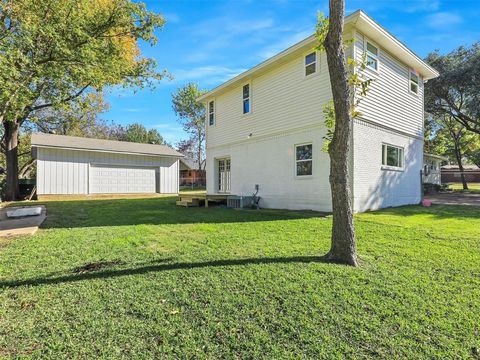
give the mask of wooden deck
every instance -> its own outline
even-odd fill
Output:
[[[181,194],[178,198],[176,204],[177,206],[192,207],[199,207],[204,205],[207,209],[209,206],[209,204],[216,203],[214,204],[222,203],[226,203],[227,197],[231,194],[217,194],[213,195],[201,194]]]

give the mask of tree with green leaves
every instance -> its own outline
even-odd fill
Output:
[[[476,133],[480,135],[480,41],[469,47],[462,46],[446,55],[442,55],[437,51],[428,55],[426,59],[428,63],[439,71],[440,76],[427,82],[425,86],[425,108],[428,113],[435,117],[442,117],[447,116],[456,121],[467,130]]]
[[[432,115],[427,115],[425,122],[425,151],[429,153],[447,156],[452,161],[456,163],[459,169],[463,189],[468,190],[468,185],[464,171],[464,163],[469,162],[475,164],[477,154],[480,154],[480,135],[467,130],[464,126],[451,116],[447,115],[433,117]]]
[[[6,158],[7,181],[6,186],[6,200],[15,200],[18,195],[18,142],[21,125],[37,112],[45,108],[64,109],[74,103],[76,99],[89,90],[100,91],[105,87],[114,85],[129,86],[144,86],[150,84],[152,79],[161,79],[164,74],[157,71],[154,59],[142,58],[137,43],[141,40],[151,44],[155,44],[154,30],[163,26],[165,21],[161,15],[148,11],[144,4],[127,0],[64,0],[60,1],[40,0],[5,0],[0,2],[0,120],[4,128],[2,140],[2,145]]]
[[[199,89],[197,84],[189,83],[183,87],[180,88],[172,95],[173,109],[176,114],[179,118],[179,121],[182,125],[184,130],[190,135],[189,144],[195,148],[195,159],[198,164],[198,170],[204,169],[204,159],[205,137],[206,130],[205,127],[205,108],[203,104],[198,102],[197,99],[207,91]]]
[[[166,145],[165,141],[159,132],[155,129],[147,130],[145,126],[139,123],[135,123],[127,126],[124,130],[122,136],[117,140],[132,142],[153,144],[162,145]]]

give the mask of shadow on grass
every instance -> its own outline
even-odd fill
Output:
[[[113,269],[95,272],[81,273],[77,273],[54,277],[36,278],[21,280],[4,281],[0,283],[0,288],[13,288],[23,286],[34,286],[67,283],[90,280],[110,278],[132,275],[139,275],[147,273],[180,270],[196,269],[214,267],[242,266],[249,265],[293,263],[309,263],[313,262],[326,263],[328,262],[323,256],[298,256],[296,257],[258,258],[236,259],[218,260],[202,262],[194,262],[159,264],[142,266],[134,268],[120,269]],[[168,261],[169,259],[156,261],[158,262]]]
[[[176,197],[169,197],[165,198],[127,199],[55,201],[44,202],[47,208],[47,219],[41,228],[65,228],[132,225],[148,224],[152,225],[173,224],[212,223],[229,223],[284,220],[325,217],[325,213],[310,211],[264,210],[235,210],[224,208],[187,208],[175,206]]]

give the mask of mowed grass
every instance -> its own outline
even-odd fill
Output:
[[[479,193],[480,195],[480,183],[467,183],[469,190],[463,190],[463,184],[461,183],[451,183],[447,186],[451,189],[455,191],[464,192],[475,193]]]
[[[48,220],[36,236],[0,243],[0,357],[23,358],[209,358],[275,359],[292,358],[408,358],[413,359],[478,358],[480,344],[480,209],[471,207],[406,207],[356,215],[358,246],[363,265],[357,268],[325,263],[318,257],[328,251],[331,220],[311,212],[267,211],[239,211],[216,208],[203,209],[174,207],[174,198],[136,199],[47,202]]]

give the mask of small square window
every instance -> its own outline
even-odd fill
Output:
[[[296,176],[308,176],[313,174],[313,154],[312,150],[313,150],[312,144],[305,144],[303,145],[298,145],[295,147],[296,165]]]
[[[316,72],[317,62],[317,56],[316,52],[313,52],[305,56],[305,76],[307,76],[315,73]]]
[[[397,168],[401,169],[404,165],[404,152],[403,148],[387,144],[382,144],[382,165],[393,168]]]

